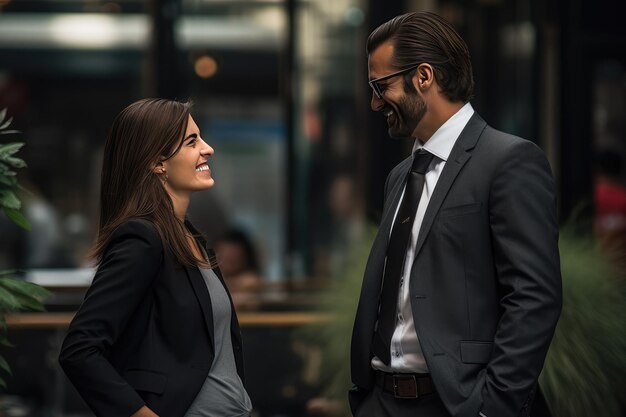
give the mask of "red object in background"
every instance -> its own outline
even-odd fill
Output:
[[[605,246],[612,248],[619,248],[626,251],[626,188],[619,184],[614,182],[600,180],[596,185],[594,194],[595,212],[594,226],[596,235],[602,241]]]

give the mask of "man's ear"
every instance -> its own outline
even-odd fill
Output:
[[[418,67],[414,78],[416,83],[417,83],[416,88],[423,92],[429,89],[432,85],[434,81],[434,70],[430,64],[426,63],[421,63]]]

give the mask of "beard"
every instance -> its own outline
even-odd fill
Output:
[[[415,91],[410,91],[399,100],[392,116],[387,119],[388,125],[388,133],[391,138],[398,139],[409,138],[413,137],[415,129],[426,113],[427,107],[423,99]]]

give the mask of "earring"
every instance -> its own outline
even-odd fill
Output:
[[[165,169],[163,168],[161,169],[161,173],[163,176],[163,182],[167,182],[168,178],[168,176]]]

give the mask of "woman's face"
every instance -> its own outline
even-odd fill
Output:
[[[189,116],[187,128],[183,138],[182,146],[174,156],[163,162],[163,167],[167,176],[167,180],[164,183],[165,188],[172,197],[179,197],[188,198],[192,192],[211,188],[215,182],[211,175],[211,171],[207,163],[209,157],[214,154],[213,148],[206,143],[200,136],[199,128],[191,116]]]

